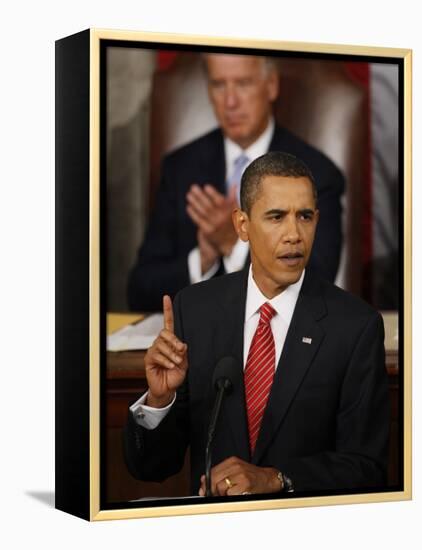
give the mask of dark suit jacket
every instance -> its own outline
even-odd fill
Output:
[[[232,356],[238,360],[238,374],[234,393],[226,397],[217,429],[213,459],[214,465],[231,456],[237,456],[256,465],[276,467],[291,478],[297,491],[349,490],[380,487],[386,483],[389,425],[389,401],[384,349],[384,330],[381,316],[363,301],[325,281],[316,278],[307,271],[279,362],[254,454],[249,454],[243,378],[243,333],[247,278],[246,269],[242,272],[227,275],[188,287],[178,294],[174,304],[176,331],[180,338],[188,344],[189,369],[186,383],[178,392],[176,402],[160,425],[155,430],[146,430],[137,425],[130,412],[125,432],[125,456],[131,475],[144,480],[161,480],[181,470],[187,445],[191,450],[191,487],[194,494],[198,492],[200,476],[204,473],[205,439],[214,396],[211,384],[214,367],[221,357]],[[302,337],[313,339],[311,344],[303,343]]]
[[[197,229],[186,212],[186,195],[193,182],[201,185],[212,183],[221,193],[225,193],[225,161],[223,136],[221,130],[217,129],[181,148],[166,157],[163,162],[161,183],[157,194],[154,212],[148,226],[143,243],[139,250],[136,263],[129,276],[128,301],[131,309],[141,311],[161,311],[163,294],[168,294],[173,298],[179,290],[189,285],[187,258],[190,251],[197,246]],[[342,239],[340,198],[344,188],[344,179],[337,167],[324,155],[283,128],[276,127],[269,149],[283,151],[293,154],[303,160],[309,167],[315,178],[319,197],[318,204],[320,212],[320,219],[317,230],[310,264],[318,273],[329,280],[334,281],[339,262]],[[225,271],[222,265],[219,274]]]

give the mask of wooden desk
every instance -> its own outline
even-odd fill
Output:
[[[138,481],[132,478],[126,469],[122,452],[122,440],[121,431],[126,421],[128,406],[139,398],[141,394],[145,392],[147,387],[143,362],[146,351],[133,351],[129,352],[107,352],[106,381],[106,446],[107,450],[106,463],[107,493],[106,498],[107,502],[120,502],[138,498],[142,496],[159,496],[188,495],[188,484],[189,458],[188,456],[182,472],[163,483],[147,483]],[[390,442],[389,477],[389,485],[397,485],[398,467],[398,437],[399,433],[398,418],[399,384],[398,348],[397,331],[397,313],[383,313],[386,335],[385,343],[386,349],[386,366],[389,378],[389,384],[392,412]],[[112,314],[108,314],[107,321],[108,330],[112,331],[136,320],[140,316],[128,316]]]

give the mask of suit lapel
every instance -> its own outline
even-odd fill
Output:
[[[276,125],[274,129],[274,131],[269,147],[268,151],[273,151],[282,150],[281,148],[283,144],[283,138],[282,131],[280,127]]]
[[[209,136],[201,155],[201,183],[204,184],[213,184],[219,192],[223,194],[225,193],[225,174],[226,170],[225,163],[224,142],[221,130],[217,130]]]
[[[269,151],[285,150],[287,152],[291,152],[291,140],[290,136],[286,130],[275,124],[274,132],[269,146]]]
[[[225,356],[230,355],[236,359],[238,367],[237,378],[233,381],[234,391],[223,401],[222,418],[224,425],[223,429],[228,429],[230,433],[229,440],[234,441],[237,456],[249,462],[250,457],[246,410],[243,374],[243,334],[248,271],[246,267],[242,272],[232,278],[231,285],[227,285],[227,290],[223,299],[223,321],[220,325],[215,336],[215,362]]]
[[[312,362],[325,335],[323,330],[318,322],[326,313],[325,302],[316,288],[318,284],[306,273],[305,279],[295,309],[275,375],[268,402],[252,460],[253,464],[258,464],[288,411],[290,405],[303,380],[306,373]],[[303,338],[307,339],[304,343]]]

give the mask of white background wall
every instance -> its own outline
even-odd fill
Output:
[[[147,2],[120,1],[26,2],[15,0],[1,3],[0,126],[1,137],[0,199],[0,312],[1,347],[0,434],[0,544],[2,548],[75,548],[100,547],[104,549],[182,547],[187,548],[214,547],[261,548],[264,543],[284,548],[398,549],[401,545],[405,549],[421,548],[421,467],[414,472],[414,502],[409,502],[176,518],[125,521],[90,524],[54,510],[50,504],[54,487],[54,109],[54,40],[91,26],[95,27],[288,40],[414,48],[414,203],[415,219],[414,230],[414,332],[417,345],[420,300],[421,256],[416,250],[421,217],[416,215],[421,202],[421,162],[416,152],[421,150],[421,32],[414,1],[406,0],[399,2],[356,0],[348,3],[328,0],[288,3],[277,0],[260,0],[255,7],[244,7],[240,0],[214,1],[212,9],[203,3],[184,0]],[[420,429],[421,414],[420,353],[414,353],[414,428]],[[414,429],[414,464],[421,463],[420,438]]]

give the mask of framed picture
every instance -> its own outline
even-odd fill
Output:
[[[411,499],[411,50],[246,40],[91,29],[56,41],[56,508],[88,520],[99,520]],[[254,437],[247,375],[254,331],[247,340],[245,301],[232,299],[242,316],[227,310],[225,328],[208,303],[205,315],[189,325],[188,317],[201,306],[201,292],[248,272],[268,299],[256,276],[258,263],[267,261],[253,243],[252,232],[242,239],[245,220],[252,225],[245,182],[268,150],[296,166],[278,177],[312,180],[318,206],[296,217],[280,260],[285,272],[301,274],[277,289],[299,285],[282,338],[276,333],[272,376]],[[183,356],[189,365],[183,384],[156,424],[148,425],[149,402],[138,401],[148,390],[145,355],[164,327],[188,344]],[[217,393],[213,386],[221,357],[234,356],[233,395],[224,397],[213,444],[205,445]],[[300,354],[292,336],[300,329],[299,314],[313,271],[324,286],[318,315],[307,308],[303,318],[318,316],[319,330],[300,335]],[[162,295],[174,297],[186,287],[174,305],[175,328],[162,310]],[[235,182],[233,169],[237,149],[248,157]],[[301,225],[305,221],[313,226],[308,255]],[[272,237],[279,219],[288,219],[289,209],[277,209]],[[237,351],[223,342],[239,343]],[[181,301],[193,303],[183,312]],[[210,483],[202,476],[210,470]]]

